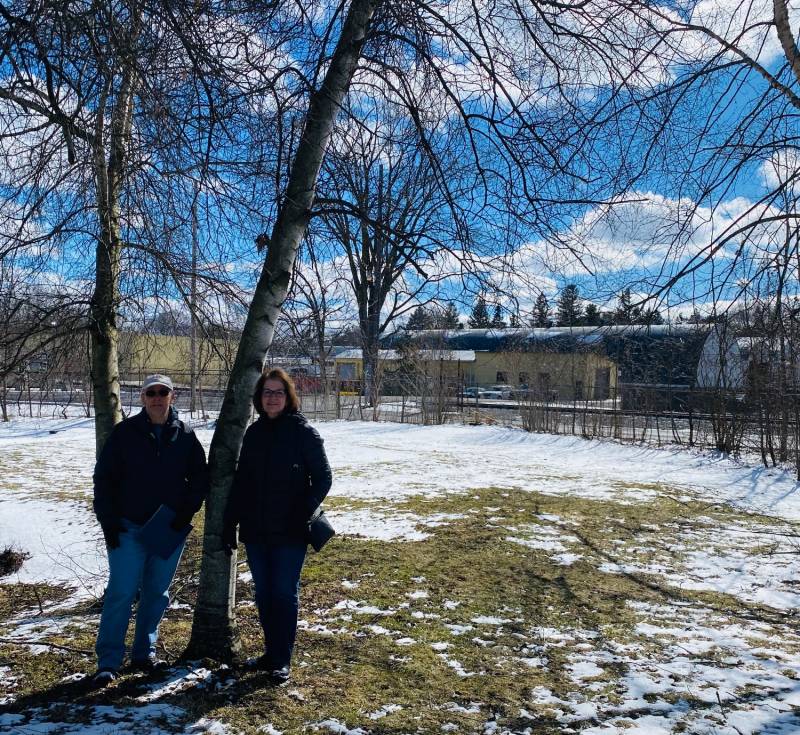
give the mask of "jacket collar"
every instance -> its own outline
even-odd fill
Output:
[[[147,433],[152,433],[154,425],[147,414],[146,409],[142,408],[139,414],[134,417],[142,429]],[[166,431],[171,431],[177,428],[179,424],[179,420],[176,412],[173,406],[170,406],[168,415],[165,423],[163,426]]]
[[[290,423],[304,420],[304,418],[299,411],[286,411],[275,418],[271,419],[264,414],[259,416],[256,423],[264,427],[276,427]]]

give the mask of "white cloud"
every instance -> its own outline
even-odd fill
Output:
[[[608,203],[587,212],[556,240],[532,243],[527,248],[541,264],[566,277],[619,272],[661,272],[694,256],[719,248],[713,258],[718,261],[729,259],[743,246],[750,255],[760,250],[771,250],[780,234],[781,224],[763,221],[781,215],[776,208],[740,197],[727,200],[712,208],[698,205],[689,199],[672,199],[656,193],[632,191]]]
[[[770,158],[761,165],[760,172],[766,186],[772,188],[786,187],[788,196],[795,199],[800,197],[800,183],[797,179],[800,168],[800,152],[794,149],[784,149],[774,153]]]

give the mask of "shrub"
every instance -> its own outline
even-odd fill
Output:
[[[6,576],[14,573],[18,571],[26,559],[30,558],[30,554],[15,548],[12,546],[8,546],[0,550],[0,577]]]

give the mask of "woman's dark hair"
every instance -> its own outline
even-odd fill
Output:
[[[266,380],[277,380],[283,383],[284,388],[286,392],[286,404],[283,413],[291,413],[299,411],[300,407],[300,402],[292,378],[282,368],[274,368],[266,372],[262,373],[257,382],[253,393],[252,402],[255,409],[259,416],[267,416],[262,406],[262,393]]]

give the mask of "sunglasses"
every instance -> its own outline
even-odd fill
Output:
[[[155,389],[148,389],[145,393],[146,396],[151,398],[156,396],[165,397],[169,395],[171,391],[167,388],[162,388],[157,390]]]

